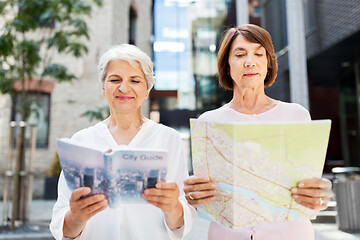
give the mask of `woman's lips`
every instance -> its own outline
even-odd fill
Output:
[[[127,96],[117,96],[116,98],[122,101],[128,101],[133,99],[133,97]]]
[[[246,73],[248,74],[244,74],[244,76],[249,77],[255,76],[258,74],[256,73]]]

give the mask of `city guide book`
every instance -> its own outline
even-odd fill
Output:
[[[120,145],[115,149],[110,149],[105,152],[82,145],[78,142],[65,138],[57,139],[56,144],[61,166],[68,186],[72,192],[76,188],[87,186],[91,188],[91,195],[101,193],[107,196],[109,207],[114,208],[118,205],[124,203],[147,203],[141,196],[145,188],[153,188],[157,182],[165,180],[167,169],[167,151],[165,150],[131,148],[125,145]]]
[[[315,218],[317,211],[305,207],[292,200],[290,189],[295,186],[301,180],[321,177],[326,154],[331,125],[331,120],[320,120],[303,123],[224,124],[190,119],[192,156],[194,175],[203,176],[210,176],[216,183],[218,189],[215,202],[198,206],[199,216],[232,228],[241,228],[276,222],[292,221]]]

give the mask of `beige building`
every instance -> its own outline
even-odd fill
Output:
[[[71,137],[75,132],[79,130],[95,124],[95,121],[90,122],[88,118],[80,117],[82,113],[105,104],[101,91],[101,85],[98,81],[97,65],[99,58],[107,49],[111,45],[122,43],[134,43],[141,49],[151,56],[152,50],[151,35],[152,37],[152,1],[146,0],[104,0],[102,8],[95,8],[91,19],[87,20],[90,31],[90,40],[86,43],[88,47],[89,51],[87,55],[79,59],[74,58],[67,56],[56,56],[56,62],[66,65],[79,79],[71,83],[55,83],[53,90],[50,94],[48,138],[48,142],[45,146],[36,149],[34,164],[35,177],[34,192],[34,197],[42,197],[43,191],[44,179],[46,175],[52,159],[56,150],[55,144],[56,138],[65,137]],[[0,94],[0,169],[2,173],[5,171],[5,161],[9,156],[9,123],[11,119],[12,111],[12,102],[9,96]],[[0,193],[2,196],[3,178],[3,174],[1,174],[0,179]],[[148,102],[143,110],[145,116],[149,112],[148,107]]]

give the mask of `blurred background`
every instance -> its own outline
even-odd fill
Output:
[[[57,137],[70,137],[77,131],[94,124],[107,116],[107,110],[98,79],[97,65],[99,58],[111,45],[123,43],[135,44],[153,58],[156,81],[149,98],[145,103],[142,110],[144,115],[156,121],[177,129],[181,134],[190,172],[192,172],[191,164],[189,118],[195,118],[205,111],[219,107],[228,102],[233,93],[220,88],[217,79],[217,54],[219,43],[224,32],[231,27],[247,23],[257,24],[269,31],[272,37],[278,61],[278,76],[273,86],[267,90],[267,95],[279,100],[299,103],[309,110],[313,119],[332,119],[332,127],[324,170],[331,179],[336,176],[330,174],[333,167],[353,167],[351,171],[357,172],[360,164],[360,1],[354,0],[202,0],[103,0],[101,5],[93,5],[91,15],[83,18],[88,28],[88,38],[81,39],[89,50],[77,58],[63,53],[55,54],[53,60],[65,66],[74,77],[74,81],[55,81],[51,76],[38,78],[35,73],[25,86],[15,79],[13,92],[0,94],[0,198],[11,192],[12,177],[15,166],[17,129],[21,128],[19,120],[32,123],[24,135],[29,144],[25,151],[23,178],[28,185],[28,176],[32,175],[30,196],[35,199],[54,199],[56,195],[56,184],[59,167],[57,163],[55,143]],[[27,91],[26,100],[30,112],[23,118],[18,110],[22,101],[20,92]],[[0,16],[1,35],[5,34],[6,20],[12,17],[5,13]],[[40,28],[57,29],[56,21]],[[10,209],[3,212],[3,221],[8,221]],[[24,221],[31,216],[25,214]],[[30,130],[35,129],[36,135]]]

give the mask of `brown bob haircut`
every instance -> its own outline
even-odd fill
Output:
[[[244,37],[249,41],[253,43],[258,43],[265,48],[267,57],[268,66],[268,72],[264,82],[265,89],[266,88],[272,85],[277,75],[277,62],[273,45],[271,37],[269,33],[264,29],[256,25],[250,24],[246,24],[236,27],[232,28],[226,31],[220,46],[218,53],[218,69],[219,85],[228,90],[233,90],[234,85],[233,80],[230,75],[230,68],[228,60],[232,44],[236,37],[240,35]]]

